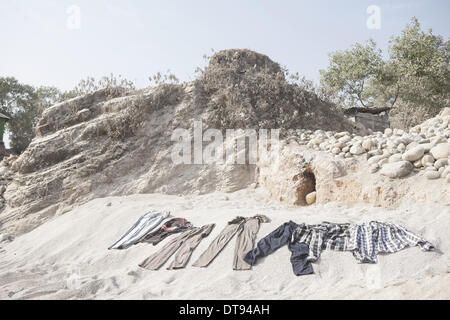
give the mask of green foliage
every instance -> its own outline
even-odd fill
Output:
[[[19,83],[17,79],[10,77],[0,77],[0,111],[11,118],[6,127],[9,133],[10,145],[12,152],[19,154],[25,150],[35,135],[34,129],[43,111],[47,108],[57,103],[79,96],[91,93],[101,89],[122,87],[130,89],[135,89],[133,82],[123,78],[120,75],[117,77],[111,74],[98,80],[92,77],[80,81],[74,89],[63,92],[56,88],[47,86],[35,87],[28,85]]]
[[[391,38],[389,52],[390,58],[397,74],[397,82],[401,89],[401,100],[409,104],[421,105],[431,112],[436,113],[443,107],[442,101],[448,100],[450,87],[450,45],[448,41],[444,43],[443,38],[433,34],[431,29],[426,32],[422,31],[418,21],[415,17],[408,26],[403,30],[401,36]]]
[[[390,115],[404,113],[406,109],[410,112],[416,110],[424,116],[416,116],[414,121],[407,124],[403,121],[399,126],[407,127],[423,120],[425,116],[433,116],[441,109],[449,105],[450,79],[450,46],[449,41],[444,42],[441,36],[433,34],[431,29],[426,32],[422,31],[417,19],[413,18],[400,35],[391,38],[389,48],[388,57],[383,59],[381,50],[377,49],[375,42],[371,39],[364,45],[356,43],[348,50],[331,53],[328,69],[320,71],[321,75],[320,89],[336,103],[344,108],[355,107],[394,107]]]
[[[34,136],[34,128],[43,110],[58,101],[60,95],[59,90],[53,87],[41,87],[35,88],[31,86],[19,83],[15,78],[9,77],[0,77],[0,106],[1,112],[7,115],[11,118],[6,127],[9,133],[10,145],[12,152],[19,154],[28,146]]]

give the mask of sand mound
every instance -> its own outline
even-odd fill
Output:
[[[0,243],[0,299],[233,299],[450,299],[449,255],[450,245],[448,213],[433,205],[407,207],[391,210],[369,206],[344,207],[333,204],[305,207],[287,208],[277,201],[268,201],[267,195],[257,190],[242,190],[231,194],[215,193],[199,196],[175,196],[154,194],[96,199],[48,222],[8,244]],[[289,219],[297,222],[318,223],[324,221],[357,223],[373,220],[388,221],[405,225],[409,230],[419,233],[439,248],[444,254],[422,251],[417,247],[406,249],[397,253],[379,256],[379,264],[358,264],[350,252],[324,251],[319,262],[314,264],[315,275],[295,277],[290,262],[290,252],[286,246],[279,249],[248,271],[232,271],[232,264],[235,240],[231,240],[222,252],[207,268],[198,268],[190,266],[231,219],[238,215],[249,216],[261,213],[268,216],[272,222],[262,224],[257,241]],[[212,223],[217,223],[211,234],[199,244],[186,268],[178,270],[166,270],[170,260],[159,271],[151,271],[139,268],[138,264],[151,254],[162,247],[170,238],[166,239],[155,247],[147,244],[139,244],[123,251],[106,249],[116,240],[149,208],[170,209],[174,216],[185,217],[197,226]]]
[[[26,232],[46,221],[50,217],[64,213],[74,206],[92,199],[112,195],[158,192],[170,194],[202,194],[215,191],[231,192],[248,186],[256,181],[257,169],[255,165],[196,165],[174,164],[171,158],[172,146],[171,135],[176,128],[192,129],[195,120],[202,121],[205,128],[229,129],[234,128],[282,128],[282,136],[288,129],[303,128],[317,129],[326,126],[331,130],[352,130],[352,126],[341,114],[312,94],[286,81],[279,65],[263,55],[247,50],[227,50],[215,54],[202,76],[193,82],[180,85],[165,84],[155,87],[137,91],[129,91],[119,88],[106,89],[61,103],[45,110],[37,126],[35,138],[23,154],[16,160],[12,158],[3,161],[0,169],[6,185],[6,190],[1,190],[5,204],[0,215],[0,234],[15,235]]]

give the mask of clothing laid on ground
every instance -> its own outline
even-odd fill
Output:
[[[294,232],[298,233],[297,237],[298,239],[301,235],[299,228],[305,224],[299,225],[292,221],[285,223],[260,240],[254,249],[250,251],[244,256],[244,260],[250,265],[255,265],[258,259],[266,256],[272,253],[279,248],[289,243],[288,247],[291,252],[291,262],[293,269],[294,275],[304,275],[313,273],[313,269],[311,263],[308,259],[309,253],[310,252],[308,244],[293,241]]]
[[[228,223],[226,227],[221,232],[211,243],[207,249],[202,254],[193,265],[197,267],[207,267],[221,251],[237,232],[237,236],[232,266],[234,270],[247,270],[252,267],[243,259],[246,252],[247,252],[253,247],[256,236],[259,230],[260,223],[264,223],[269,221],[268,217],[261,215],[257,215],[253,217],[237,217]]]
[[[107,249],[125,249],[137,243],[158,225],[165,219],[169,216],[170,212],[168,211],[159,211],[153,210],[140,217],[136,223],[117,241]]]
[[[191,223],[184,218],[174,218],[167,221],[158,229],[146,235],[141,241],[142,242],[152,243],[154,246],[160,242],[168,236],[175,233],[183,232],[192,227]]]
[[[359,263],[377,263],[377,253],[393,253],[411,246],[418,246],[424,251],[431,251],[435,249],[433,245],[421,237],[407,230],[402,226],[396,224],[373,221],[357,225],[352,225],[349,231],[350,235],[346,245],[346,250],[350,250]]]
[[[325,249],[329,249],[341,251],[345,251],[346,241],[350,236],[349,229],[350,224],[345,223],[341,224],[322,222],[321,224],[307,225],[302,223],[296,226],[294,230],[291,242],[306,243],[309,247],[309,252],[308,261],[316,261],[320,258],[321,252]]]
[[[203,238],[207,237],[215,226],[214,224],[209,224],[201,227],[193,227],[173,239],[157,252],[153,254],[143,261],[139,266],[151,270],[157,270],[178,250],[173,261],[167,269],[177,269],[185,267],[192,253]]]
[[[434,250],[433,245],[422,238],[408,231],[403,226],[373,221],[361,224],[338,224],[326,222],[314,225],[298,224],[292,221],[284,224],[259,241],[256,247],[245,255],[244,259],[249,265],[254,265],[260,257],[265,257],[287,243],[292,254],[291,259],[294,274],[301,275],[314,273],[310,262],[317,261],[320,257],[322,250],[327,249],[342,251],[351,251],[357,260],[362,263],[367,262],[376,263],[377,252],[396,252],[404,248],[417,245],[426,251]]]

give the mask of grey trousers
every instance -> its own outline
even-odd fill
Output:
[[[157,270],[178,250],[173,261],[167,269],[177,269],[185,267],[192,253],[204,237],[207,237],[216,224],[210,224],[200,227],[194,227],[184,232],[177,237],[173,239],[158,251],[150,256],[142,262],[139,266],[146,269],[153,270]]]
[[[237,236],[232,266],[234,270],[246,270],[251,269],[251,265],[246,262],[243,258],[247,252],[253,249],[254,241],[259,230],[260,222],[266,222],[269,220],[264,216],[254,216],[256,217],[245,218],[239,217],[228,224],[212,242],[193,265],[197,267],[207,267],[221,251],[237,232]]]

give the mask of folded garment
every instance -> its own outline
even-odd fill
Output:
[[[207,267],[222,250],[235,234],[238,234],[236,241],[234,256],[232,266],[234,270],[248,270],[252,266],[243,260],[245,253],[253,247],[256,236],[259,230],[260,223],[268,222],[269,220],[266,216],[258,215],[252,217],[237,217],[230,221],[217,237],[213,240],[209,246],[202,254],[193,265],[197,267]]]
[[[161,211],[153,210],[140,217],[136,223],[117,241],[107,249],[125,249],[137,243],[158,225],[171,214],[169,211]]]
[[[173,239],[157,252],[153,254],[143,261],[139,266],[146,269],[153,270],[157,270],[177,251],[175,258],[167,269],[177,269],[185,267],[192,253],[203,238],[208,236],[214,227],[214,224],[210,224],[200,227],[194,227]]]
[[[154,245],[158,244],[160,242],[168,236],[177,233],[185,231],[192,227],[190,222],[184,218],[174,218],[167,221],[158,229],[146,235],[140,242],[144,242],[151,243]]]

